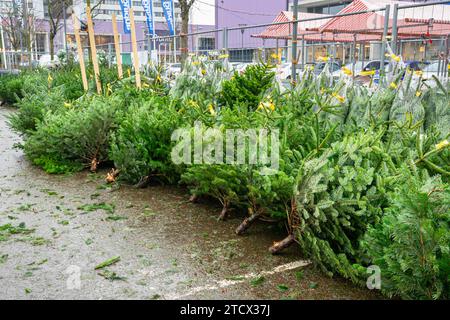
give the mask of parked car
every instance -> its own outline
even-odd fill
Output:
[[[372,82],[377,83],[379,82],[380,70],[380,60],[371,60],[367,62],[365,62],[364,66],[359,72],[355,72],[355,81],[360,84],[362,85],[366,85]],[[384,63],[385,72],[389,71],[389,61],[385,60]],[[368,71],[372,71],[374,72],[373,76],[370,75],[364,72],[370,72]]]
[[[425,79],[429,79],[433,77],[433,75],[438,76],[439,72],[438,72],[440,67],[441,69],[440,75],[441,73],[442,75],[442,69],[444,69],[444,72],[448,72],[448,64],[443,68],[442,64],[444,63],[443,61],[439,62],[440,61],[434,61],[430,63],[430,64],[423,68],[423,78]]]
[[[296,72],[299,80],[303,77],[304,71],[310,68],[313,68],[313,72],[318,75],[322,72],[327,64],[329,64],[330,72],[333,73],[340,70],[340,64],[336,61],[326,62],[309,63],[305,64],[305,68],[303,69],[301,64],[297,64],[296,68]],[[292,63],[284,63],[277,67],[276,72],[277,77],[281,80],[287,80],[291,79],[292,73]]]
[[[247,67],[255,63],[239,62],[232,62],[231,65],[233,66],[233,70],[238,72],[239,73],[243,73]]]
[[[283,63],[278,66],[277,67],[275,72],[278,79],[283,80],[287,80],[291,79],[292,71],[292,63]]]
[[[318,75],[324,70],[326,65],[328,64],[329,66],[329,70],[332,74],[333,73],[341,69],[341,64],[336,61],[329,61],[327,62],[319,62],[314,65],[314,74]]]
[[[353,67],[353,63],[349,63],[345,65],[345,69],[346,68],[350,70],[354,70],[354,73],[356,75],[357,75],[362,71],[363,67],[363,62],[361,61],[356,61]],[[333,77],[340,77],[343,73],[342,68],[332,73]],[[354,66],[354,69],[353,68]]]
[[[20,70],[18,69],[6,70],[8,69],[0,69],[0,77],[4,75],[6,76],[7,75],[16,75],[20,74]]]
[[[59,59],[57,55],[55,54],[52,61],[51,56],[50,54],[43,54],[39,59],[39,66],[42,67],[51,68],[57,66],[59,63]]]
[[[242,63],[238,62],[232,62],[230,63],[232,70],[237,70],[237,67]]]
[[[419,61],[411,60],[413,61],[405,61],[405,66],[411,70],[418,71],[422,70],[423,67],[423,63]]]
[[[170,63],[169,65],[168,63],[167,74],[169,76],[176,76],[180,74],[181,72],[181,63]]]
[[[363,72],[368,71],[379,71],[380,69],[380,60],[370,60],[372,61],[368,61],[362,69],[361,71]],[[389,62],[390,61],[385,60],[384,63],[385,71],[387,71],[388,70]]]

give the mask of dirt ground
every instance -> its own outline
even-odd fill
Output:
[[[379,299],[380,295],[363,288],[359,288],[340,278],[328,278],[302,258],[298,248],[293,246],[278,256],[271,256],[267,250],[272,243],[284,237],[273,225],[261,222],[251,228],[245,236],[236,236],[233,231],[242,220],[243,215],[233,214],[226,222],[217,222],[220,207],[210,203],[190,204],[186,190],[165,186],[154,186],[144,189],[137,189],[130,186],[109,186],[104,183],[105,171],[94,174],[83,172],[72,175],[50,175],[28,163],[21,151],[12,147],[21,139],[7,127],[7,117],[13,110],[0,108],[0,299]],[[100,263],[118,257],[118,261],[108,266],[95,270]]]

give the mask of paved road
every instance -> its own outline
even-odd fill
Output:
[[[21,140],[6,127],[7,116],[13,111],[0,108],[0,299],[233,299],[326,299],[362,299],[379,297],[368,290],[357,288],[342,279],[330,279],[306,264],[295,246],[278,257],[266,253],[272,242],[284,237],[273,226],[261,223],[253,227],[246,236],[236,237],[233,231],[243,218],[235,215],[225,222],[215,221],[220,208],[210,203],[190,204],[185,189],[155,185],[141,191],[128,186],[112,187],[103,183],[105,172],[94,174],[84,172],[73,175],[49,175],[28,163],[21,151],[12,147]],[[96,265],[115,257],[120,257],[119,262],[95,271]]]

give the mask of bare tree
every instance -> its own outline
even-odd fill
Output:
[[[64,24],[61,23],[64,18],[64,10],[65,10],[74,4],[74,0],[44,0],[47,5],[47,11],[50,28],[49,34],[50,40],[50,52],[51,58],[53,61],[54,53],[54,40],[58,32]],[[99,13],[98,9],[104,2],[104,0],[97,0],[95,5],[91,6],[91,1],[87,0],[86,6],[91,8],[92,18],[93,18]],[[81,21],[82,26],[85,27],[85,23]]]
[[[35,25],[36,23],[33,11],[29,9],[26,2],[22,5],[19,6],[15,1],[13,4],[8,10],[4,10],[0,17],[0,22],[7,40],[11,48],[15,51],[27,52],[31,54],[33,40],[35,36]]]
[[[62,26],[61,22],[64,18],[65,15],[64,10],[68,10],[66,9],[73,4],[73,0],[45,0],[44,4],[48,5],[47,6],[47,12],[50,30],[49,28],[50,52],[50,56],[53,61],[55,52],[54,51],[54,41],[58,32]]]
[[[188,53],[188,39],[186,35],[188,34],[189,30],[190,9],[191,9],[196,0],[179,0],[181,19],[181,49],[180,47],[181,53],[181,62],[183,63],[187,57]]]
[[[12,49],[17,51],[24,48],[28,48],[31,42],[30,38],[33,28],[32,21],[34,17],[32,13],[26,10],[26,7],[21,6],[17,6],[15,2],[13,2],[13,6],[7,10],[2,13],[0,17],[3,28],[9,43],[11,45]]]
[[[103,4],[105,0],[97,0],[95,4],[91,7],[91,0],[87,0],[86,3],[86,9],[81,14],[81,16],[86,13],[88,7],[90,8],[91,14],[91,19],[94,19],[100,12],[100,8],[102,4]],[[80,21],[82,26],[83,32],[84,30],[87,34],[86,40],[87,39],[89,39],[89,30],[87,27],[87,23]],[[91,56],[91,48],[88,40],[88,58],[90,62]]]

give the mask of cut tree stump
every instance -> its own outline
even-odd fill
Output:
[[[150,183],[150,176],[145,176],[141,178],[139,182],[134,186],[137,188],[146,188]]]
[[[111,172],[108,172],[106,177],[105,179],[107,183],[114,183],[120,171],[119,169],[114,169],[114,168],[109,171]]]
[[[295,242],[295,238],[294,234],[289,234],[287,237],[282,240],[278,242],[276,242],[269,248],[269,252],[273,253],[271,254],[276,254],[293,244]]]
[[[99,163],[100,162],[98,162],[96,157],[94,157],[91,162],[90,170],[91,172],[95,172],[97,171],[97,167]]]
[[[219,221],[224,221],[227,215],[228,211],[228,206],[224,206],[218,218]]]
[[[258,219],[261,215],[258,213],[253,213],[253,214],[246,218],[244,220],[236,229],[235,232],[237,235],[241,235]]]
[[[195,194],[194,194],[190,196],[189,201],[190,202],[192,203],[196,203],[198,200],[199,196]]]

